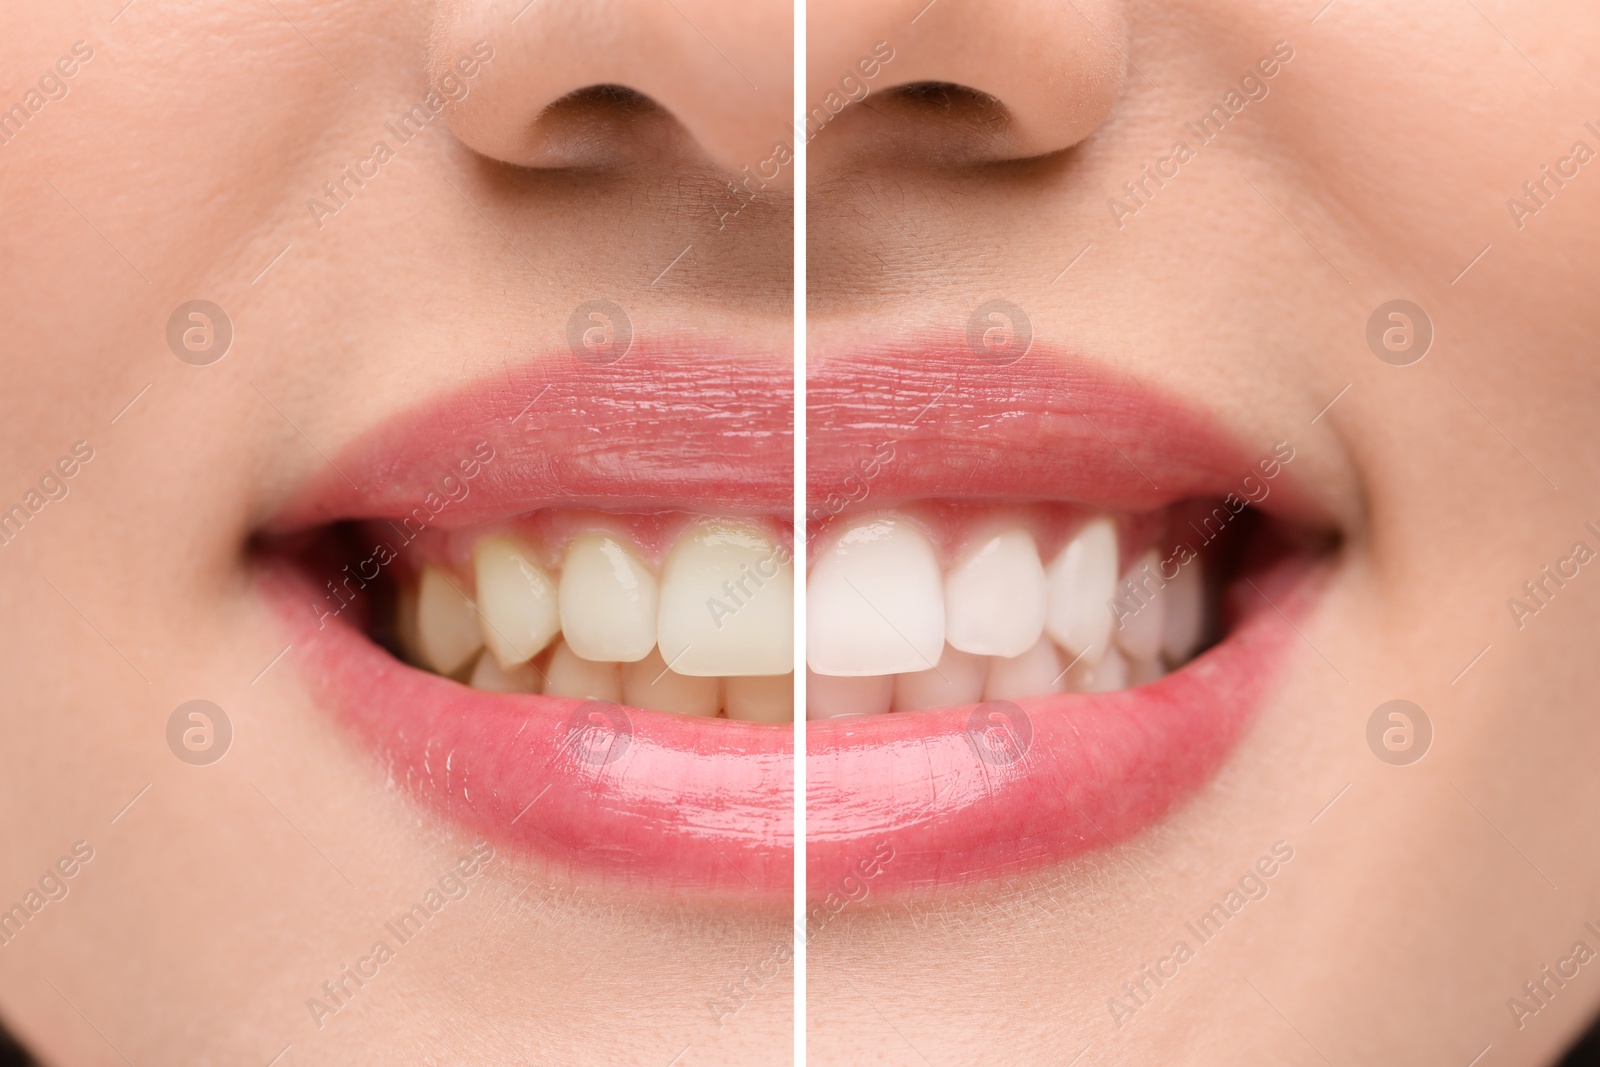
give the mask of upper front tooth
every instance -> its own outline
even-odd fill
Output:
[[[1149,549],[1139,557],[1129,569],[1122,582],[1121,610],[1115,639],[1119,647],[1133,660],[1153,660],[1161,648],[1166,599],[1159,571],[1160,560],[1154,549]]]
[[[440,567],[428,565],[423,567],[418,584],[417,601],[417,644],[426,666],[441,674],[453,674],[467,663],[483,644],[474,603],[460,588],[456,580]]]
[[[1035,646],[1043,631],[1046,613],[1046,576],[1032,535],[1024,529],[1012,529],[990,537],[945,576],[945,607],[946,641],[957,650],[987,656],[1018,656]]]
[[[1164,593],[1166,599],[1165,622],[1162,640],[1162,651],[1172,665],[1177,665],[1185,661],[1192,655],[1203,637],[1204,619],[1204,581],[1201,560],[1196,556],[1180,566],[1177,576],[1170,582]]]
[[[508,668],[527,661],[543,649],[561,630],[556,582],[544,569],[536,564],[516,541],[506,537],[490,537],[479,543],[474,552],[476,590],[484,640],[501,667]]]
[[[812,567],[808,585],[807,657],[809,666],[818,674],[837,676],[887,675],[928,669],[937,664],[945,639],[945,609],[940,569],[932,544],[913,524],[886,517],[852,527],[823,552]]]
[[[576,655],[586,660],[628,662],[644,659],[655,646],[658,591],[656,578],[628,545],[610,534],[592,533],[578,536],[567,549],[559,585],[559,613],[564,640]]]
[[[662,654],[677,673],[698,676],[781,676],[793,671],[793,574],[788,552],[750,524],[728,521],[702,522],[677,541],[663,564],[657,632]]]
[[[1112,621],[1108,603],[1115,595],[1118,572],[1118,538],[1115,525],[1108,517],[1098,517],[1086,524],[1062,550],[1048,568],[1048,602],[1046,629],[1052,638],[1073,657],[1087,653],[1087,659],[1096,660],[1106,652]]]

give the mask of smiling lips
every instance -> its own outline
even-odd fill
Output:
[[[560,359],[518,370],[382,426],[342,452],[334,471],[288,506],[270,531],[298,549],[264,569],[265,588],[288,622],[304,679],[415,795],[447,816],[553,862],[662,888],[786,894],[793,871],[792,669],[791,392],[786,361],[661,349],[607,367]],[[1294,457],[1286,442],[1250,457],[1182,408],[1076,362],[1040,353],[1007,368],[930,348],[821,361],[808,380],[809,407],[808,882],[820,892],[888,844],[885,885],[939,886],[1053,863],[1136,832],[1204,782],[1226,756],[1284,654],[1287,616],[1311,603],[1314,554],[1262,536],[1246,500],[1291,523],[1307,513],[1284,468]]]

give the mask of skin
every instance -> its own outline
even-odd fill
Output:
[[[922,5],[814,0],[809,9],[809,84],[830,84],[878,39],[899,53],[866,100],[842,113],[811,145],[808,266],[810,359],[834,359],[856,339],[962,327],[971,308],[998,296],[1024,307],[1036,333],[1198,405],[1252,448],[1293,442],[1294,468],[1342,538],[1327,591],[1254,725],[1215,783],[1152,829],[1117,848],[1011,883],[853,903],[810,941],[809,1050],[815,1063],[1455,1063],[1552,1064],[1600,1006],[1593,962],[1519,1029],[1506,1001],[1581,941],[1600,949],[1583,922],[1600,918],[1600,868],[1582,815],[1598,803],[1595,632],[1600,620],[1600,580],[1585,570],[1519,629],[1506,602],[1581,539],[1600,547],[1583,522],[1600,518],[1600,367],[1594,359],[1600,206],[1591,164],[1518,229],[1506,200],[1594,132],[1599,16],[1591,6],[1359,2],[1289,4],[1225,0],[997,6],[946,0],[916,16]],[[1295,49],[1268,89],[1118,229],[1107,201],[1161,155],[1279,39]],[[1107,1003],[1280,840],[1295,850],[1253,902],[1120,1027]],[[1421,304],[1436,330],[1431,352],[1411,367],[1380,362],[1364,341],[1369,315],[1397,296]],[[1407,767],[1380,763],[1364,737],[1373,709],[1396,697],[1418,703],[1436,731],[1426,758]],[[990,104],[896,97],[895,83],[948,81],[992,94]]]
[[[645,895],[597,885],[503,852],[320,1029],[305,1002],[376,941],[384,918],[413,904],[472,847],[471,839],[413,806],[305,693],[290,657],[261,673],[282,647],[279,624],[250,584],[250,535],[346,443],[419,399],[533,359],[563,359],[570,311],[598,293],[625,306],[640,334],[698,334],[781,355],[791,347],[791,203],[781,181],[719,229],[739,167],[765,158],[789,108],[790,13],[785,5],[546,5],[517,16],[522,3],[145,3],[124,10],[99,3],[34,4],[10,16],[0,51],[0,97],[9,106],[80,39],[94,56],[0,153],[0,282],[6,388],[0,394],[0,486],[9,507],[81,439],[94,456],[0,554],[0,659],[7,679],[0,798],[10,828],[0,855],[0,897],[16,900],[80,839],[94,856],[0,954],[0,1018],[47,1064],[254,1062],[361,1063],[788,1062],[792,1009],[786,968],[722,1021],[706,1006],[789,935],[787,910]],[[495,49],[466,92],[319,228],[306,202],[356,160],[478,40]],[[163,337],[172,309],[198,296],[223,306],[236,332],[230,352],[208,367],[181,363]],[[179,703],[202,697],[226,709],[235,737],[220,763],[190,767],[167,749],[166,722]],[[624,80],[668,103],[666,108],[572,105],[535,121],[569,89]]]

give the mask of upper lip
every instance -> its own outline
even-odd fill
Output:
[[[345,519],[397,519],[411,512],[439,483],[474,441],[487,440],[496,452],[463,499],[441,512],[436,526],[464,526],[548,507],[587,507],[620,510],[688,510],[711,514],[787,514],[791,507],[793,478],[792,365],[787,358],[682,343],[637,348],[615,364],[592,364],[563,353],[517,367],[389,419],[353,441],[267,524],[267,533],[280,533]]]

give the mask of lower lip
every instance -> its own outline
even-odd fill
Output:
[[[1292,618],[1310,610],[1321,571],[1305,558],[1282,562],[1253,579],[1259,592],[1222,643],[1158,682],[1110,694],[1077,694],[808,724],[807,890],[817,896],[869,877],[880,891],[951,886],[1033,870],[1120,842],[1149,826],[1208,781],[1234,747],[1293,644]],[[318,591],[294,566],[278,561],[263,572],[264,590],[286,624],[303,679],[409,792],[445,818],[570,872],[666,891],[726,891],[744,897],[787,899],[793,884],[793,735],[789,730],[756,724],[715,722],[567,699],[485,693],[401,664],[346,620],[317,626]]]
[[[875,889],[943,887],[1033,870],[1116,844],[1152,824],[1209,780],[1236,744],[1295,640],[1290,620],[1313,603],[1319,570],[1303,560],[1285,562],[1253,579],[1259,592],[1228,636],[1214,648],[1157,682],[1113,693],[1056,695],[972,706],[807,724],[807,881],[810,894],[847,893],[852,885],[870,878]]]
[[[787,900],[793,885],[793,735],[788,729],[738,722],[707,723],[669,714],[568,699],[485,693],[401,664],[349,622],[335,619],[319,629],[313,606],[320,593],[293,565],[275,561],[263,574],[264,591],[288,627],[294,656],[318,703],[329,706],[387,765],[393,779],[442,816],[569,872],[661,890],[721,891]]]

